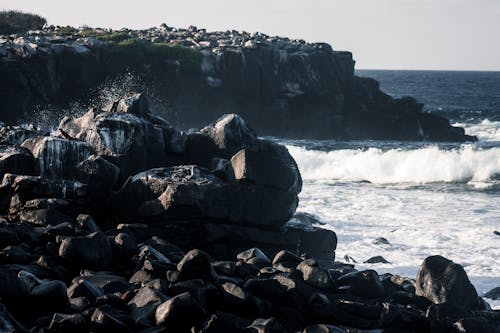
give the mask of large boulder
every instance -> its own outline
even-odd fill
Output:
[[[92,109],[81,117],[75,119],[68,117],[63,118],[59,125],[59,130],[67,136],[88,142],[96,151],[100,155],[117,165],[121,171],[121,179],[125,179],[129,176],[151,168],[166,166],[168,161],[168,155],[177,154],[184,151],[182,134],[174,129],[163,119],[150,115],[147,102],[142,94],[136,94],[116,101],[102,110]]]
[[[75,180],[68,180],[64,179],[52,180],[46,179],[39,176],[29,176],[23,175],[5,174],[0,185],[0,193],[21,194],[27,197],[39,198],[44,197],[71,199],[83,199],[87,194],[87,185]]]
[[[111,200],[111,205],[119,215],[126,217],[149,217],[163,215],[182,219],[193,218],[221,219],[235,223],[277,227],[282,225],[294,214],[298,201],[296,193],[290,193],[276,189],[240,183],[227,182],[219,178],[203,167],[189,165],[154,169],[140,173],[130,178],[121,189]]]
[[[416,279],[416,295],[424,297],[436,304],[441,304],[443,303],[467,310],[480,308],[482,304],[475,289],[462,266],[451,261],[441,256],[436,255],[426,258],[419,268]]]
[[[34,175],[34,157],[28,150],[20,148],[16,148],[11,146],[0,146],[0,177],[7,173],[14,173],[24,175]]]
[[[96,232],[87,236],[73,237],[66,237],[61,243],[59,249],[59,256],[70,264],[73,265],[94,268],[109,268],[113,262],[112,251],[111,245],[106,235],[100,232]]]
[[[60,179],[75,179],[77,175],[76,166],[93,154],[94,150],[88,143],[82,141],[72,140],[50,136],[38,137],[27,140],[20,146],[29,150],[36,159],[35,168],[36,172],[44,178],[53,180]]]
[[[120,169],[115,165],[109,162],[105,159],[96,155],[91,155],[91,156],[77,165],[78,177],[82,182],[88,184],[88,194],[93,203],[101,205],[105,203],[105,199],[108,198],[113,188],[119,179]]]

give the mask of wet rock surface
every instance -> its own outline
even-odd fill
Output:
[[[333,231],[321,229],[315,217],[295,213],[302,182],[297,166],[284,147],[259,138],[241,116],[229,114],[196,133],[189,149],[189,134],[178,131],[163,120],[151,115],[147,103],[141,95],[133,94],[100,109],[94,109],[81,118],[65,118],[53,136],[36,135],[10,145],[6,151],[22,154],[33,168],[25,168],[25,163],[12,163],[0,186],[0,331],[11,332],[344,332],[498,332],[500,314],[488,308],[470,283],[462,267],[442,257],[429,257],[423,263],[416,280],[387,274],[379,275],[375,270],[357,271],[354,266],[335,261],[336,236]],[[204,151],[197,165],[197,151]]]
[[[187,128],[200,127],[224,114],[239,113],[252,123],[261,134],[295,138],[330,139],[376,139],[450,141],[470,141],[476,138],[465,135],[463,128],[452,127],[447,119],[423,111],[423,106],[411,97],[394,99],[380,90],[378,82],[372,79],[355,76],[353,55],[349,52],[339,51],[324,43],[309,43],[303,40],[233,30],[209,32],[204,29],[179,29],[162,26],[145,30],[123,29],[119,31],[85,28],[78,29],[50,27],[25,34],[0,37],[0,75],[11,78],[0,83],[0,110],[4,110],[1,119],[11,124],[30,114],[35,105],[64,105],[87,96],[109,78],[120,76],[130,67],[149,83],[158,87],[159,95],[169,101],[171,114],[177,115],[176,121]],[[134,52],[116,52],[116,44],[124,41],[131,45],[148,49],[171,47],[184,50],[172,57],[172,52],[166,52],[165,58],[137,56]],[[206,129],[219,145],[231,144],[232,137],[216,129]],[[112,106],[113,111],[128,113],[130,118],[137,114],[135,108],[123,103]],[[134,121],[125,131],[141,131]],[[15,140],[15,131],[10,131],[9,140]],[[108,118],[99,121],[115,122]],[[23,131],[17,131],[17,135],[23,135]],[[236,153],[227,147],[231,154]]]

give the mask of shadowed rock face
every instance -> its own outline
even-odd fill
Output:
[[[355,77],[352,53],[333,50],[330,45],[236,31],[208,32],[202,29],[186,30],[152,28],[148,30],[121,32],[128,38],[164,45],[181,46],[192,49],[199,64],[190,73],[183,70],[193,59],[180,56],[176,59],[136,59],[126,53],[117,55],[111,46],[94,37],[87,37],[90,32],[76,32],[70,36],[59,36],[57,32],[49,29],[10,39],[0,38],[0,76],[11,78],[0,83],[0,110],[5,110],[0,119],[10,123],[16,122],[22,116],[30,114],[35,105],[63,105],[87,95],[107,78],[122,74],[130,66],[149,84],[158,88],[158,95],[168,100],[171,113],[176,115],[175,122],[185,128],[199,127],[224,114],[238,113],[251,123],[260,134],[296,138],[335,139],[377,139],[451,141],[465,141],[476,139],[465,135],[463,129],[452,127],[447,119],[422,112],[422,105],[412,98],[394,99],[380,90],[378,82],[372,79]],[[91,35],[106,34],[102,31],[95,30]],[[117,111],[127,105],[114,105]]]
[[[465,309],[477,309],[482,307],[477,293],[474,287],[468,278],[466,273],[463,267],[441,256],[432,256],[425,259],[421,266],[417,275],[416,286],[416,294],[425,297],[436,304],[445,304],[454,306]]]
[[[3,159],[18,157],[4,172],[32,173],[41,176],[26,180],[9,174],[4,180],[5,191],[19,191],[18,182],[32,182],[23,193],[29,197],[36,197],[34,190],[43,191],[39,184],[51,183],[51,194],[63,192],[65,198],[82,197],[90,209],[102,211],[106,215],[113,214],[125,220],[158,218],[181,219],[219,220],[229,223],[256,226],[267,229],[278,229],[290,219],[296,210],[302,182],[297,165],[285,147],[259,138],[239,115],[231,114],[222,117],[198,132],[187,134],[172,128],[167,121],[152,114],[143,94],[131,94],[100,109],[95,108],[78,118],[64,117],[61,121],[55,135],[30,138],[23,142],[20,148],[7,149]],[[78,183],[86,190],[82,194],[77,194]],[[73,181],[70,186],[61,181]]]
[[[488,308],[478,296],[461,266],[439,256],[426,258],[415,280],[386,274],[380,277],[375,270],[358,271],[351,265],[335,262],[336,235],[333,231],[319,228],[316,217],[300,214],[289,220],[295,211],[302,182],[297,166],[285,147],[269,141],[258,139],[242,117],[235,114],[225,115],[200,131],[188,134],[174,130],[166,121],[152,115],[142,95],[132,94],[102,109],[94,109],[79,119],[65,118],[53,136],[28,135],[26,142],[3,147],[0,153],[4,174],[0,189],[0,331],[39,332],[218,332],[379,332],[498,332],[500,317]],[[12,140],[11,128],[0,132],[0,142]]]

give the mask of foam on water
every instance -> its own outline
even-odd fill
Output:
[[[372,268],[381,273],[389,272],[406,276],[415,277],[419,265],[427,256],[439,254],[463,265],[480,295],[500,285],[500,237],[494,234],[494,230],[500,230],[500,193],[483,191],[466,184],[491,184],[500,172],[500,147],[485,149],[475,145],[464,145],[449,150],[433,146],[411,149],[343,149],[330,151],[310,150],[295,146],[287,147],[298,163],[304,182],[298,211],[311,213],[317,216],[338,234],[337,258],[342,261],[345,255],[355,258],[358,269]],[[362,264],[366,260],[380,254],[392,264]],[[391,245],[375,245],[371,243],[379,236],[388,239]],[[489,301],[495,307],[500,307],[500,301]]]
[[[409,150],[399,149],[384,150],[379,148],[334,150],[329,152],[310,150],[294,146],[287,147],[301,168],[303,179],[310,180],[365,181],[377,184],[391,184],[404,183],[421,184],[439,182],[457,182],[482,183],[490,181],[500,174],[500,148],[481,149],[473,145],[465,145],[456,149],[447,150],[432,146]]]
[[[490,121],[489,119],[485,119],[478,123],[457,123],[452,126],[464,127],[467,134],[477,136],[480,141],[491,142],[500,142],[500,121]]]

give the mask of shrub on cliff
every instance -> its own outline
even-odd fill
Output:
[[[47,23],[46,19],[40,16],[35,14],[25,13],[18,11],[12,11],[0,11],[0,34],[12,34],[25,32],[31,30],[35,30],[40,29]]]
[[[179,46],[175,46],[164,43],[153,43],[146,40],[142,40],[129,37],[127,33],[114,33],[97,37],[107,43],[109,47],[109,57],[115,61],[122,61],[126,62],[128,66],[138,66],[167,61],[165,60],[179,61],[182,71],[186,73],[196,73],[200,70],[201,60],[200,54],[195,50],[190,48]]]

